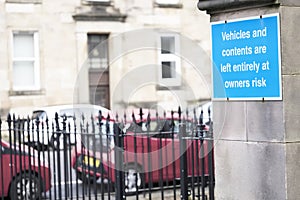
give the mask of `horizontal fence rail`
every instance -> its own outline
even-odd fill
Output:
[[[213,125],[208,109],[208,119],[204,122],[203,111],[197,114],[196,110],[183,112],[179,107],[178,111],[160,113],[146,109],[139,109],[125,114],[121,117],[104,114],[100,111],[95,115],[88,113],[82,113],[78,116],[55,113],[55,116],[39,117],[38,116],[23,118],[10,114],[4,119],[0,120],[0,162],[0,199],[71,199],[180,199],[184,200],[197,199],[214,199],[214,188],[215,180],[214,176]]]

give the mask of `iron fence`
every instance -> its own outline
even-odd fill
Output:
[[[136,110],[122,116],[103,115],[100,110],[97,116],[89,115],[88,117],[83,114],[79,116],[56,115],[51,118],[28,117],[22,118],[9,114],[5,120],[0,121],[0,137],[1,141],[0,162],[0,199],[119,199],[181,199],[185,200],[192,199],[214,199],[214,181],[213,129],[209,110],[208,112],[209,120],[204,124],[203,111],[182,112],[180,108],[175,112],[169,112],[159,113],[144,109]]]

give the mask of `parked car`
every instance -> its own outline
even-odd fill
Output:
[[[51,186],[51,175],[48,163],[42,159],[38,160],[37,152],[31,148],[25,145],[21,145],[21,149],[18,145],[11,145],[7,142],[0,140],[0,146],[1,150],[0,155],[0,197],[10,197],[11,200],[20,200],[29,199],[33,200],[41,198],[43,192],[47,192]]]
[[[63,147],[63,136],[62,138],[63,130],[63,122],[65,117],[65,133],[71,138],[66,141],[70,141],[71,145],[75,143],[75,138],[74,121],[76,124],[78,132],[82,132],[85,130],[80,130],[81,128],[80,123],[85,123],[91,120],[91,117],[97,117],[100,111],[103,113],[107,113],[110,111],[103,107],[95,105],[87,104],[67,104],[69,105],[46,106],[47,107],[36,108],[32,113],[32,118],[34,126],[36,126],[36,120],[39,120],[39,130],[42,130],[42,125],[48,116],[50,132],[42,131],[30,131],[30,141],[28,141],[28,136],[25,141],[35,146],[40,145],[46,146],[50,146],[56,149]],[[58,119],[56,123],[55,116],[56,112],[58,115]],[[54,123],[54,130],[51,130],[52,126],[51,123]],[[70,123],[70,130],[68,124]],[[58,127],[57,125],[58,121]]]
[[[151,181],[154,184],[160,181],[167,182],[180,178],[180,158],[181,154],[180,150],[179,131],[179,126],[180,120],[177,113],[173,114],[173,118],[170,113],[160,118],[152,114],[151,120],[147,119],[147,111],[145,111],[142,117],[138,115],[123,127],[123,131],[126,132],[123,140],[124,144],[124,157],[125,185],[125,191],[129,193],[136,191],[136,187],[142,187],[142,184],[147,184]],[[79,143],[72,149],[72,165],[81,180],[88,182],[94,182],[103,179],[115,183],[115,156],[116,146],[106,146],[100,142],[98,147],[103,146],[101,150],[88,148],[84,143]],[[186,142],[187,146],[186,150],[188,159],[187,162],[188,167],[187,172],[189,176],[196,175],[201,176],[201,170],[199,166],[200,155],[198,152],[203,148],[205,157],[209,151],[206,140],[201,147],[200,140],[195,139],[191,139]],[[185,124],[187,133],[186,137],[192,137],[194,130],[193,121],[189,119],[184,119],[180,122]],[[204,171],[206,177],[208,174],[208,160],[206,156],[204,160],[206,167]],[[203,134],[208,131],[208,127],[203,124]],[[106,133],[104,131],[102,137],[105,137]],[[151,172],[150,179],[148,172]],[[96,142],[94,138],[91,142]]]

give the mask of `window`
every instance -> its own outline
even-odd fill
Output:
[[[108,34],[88,34],[88,58],[89,66],[90,68],[105,69],[108,67]]]
[[[164,35],[160,36],[160,40],[159,41],[160,45],[159,56],[159,67],[160,65],[159,74],[159,81],[161,85],[170,86],[180,86],[181,82],[181,69],[180,65],[179,48],[179,39],[178,35],[172,34],[168,35]]]
[[[96,86],[90,86],[90,102],[91,104],[98,105],[102,106],[106,108],[110,108],[109,99],[109,87],[107,86],[103,86],[100,85]]]
[[[13,52],[12,56],[13,76],[13,90],[17,91],[20,90],[36,90],[40,89],[39,82],[39,65],[38,42],[38,36],[37,32],[13,32]]]

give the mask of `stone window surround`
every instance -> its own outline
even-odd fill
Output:
[[[31,3],[36,4],[41,4],[42,2],[42,0],[6,0],[6,3],[30,3],[33,4]]]

